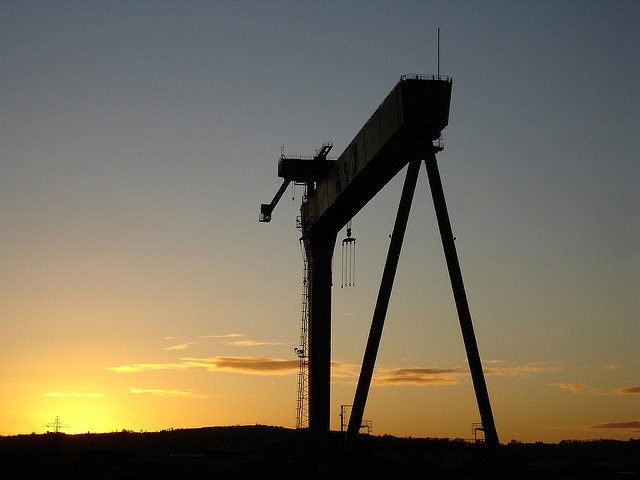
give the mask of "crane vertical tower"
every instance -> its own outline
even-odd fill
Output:
[[[470,315],[436,160],[436,153],[442,150],[441,132],[448,125],[452,80],[438,75],[404,75],[336,161],[328,160],[327,154],[331,147],[325,144],[313,159],[280,157],[278,173],[284,180],[271,203],[261,205],[260,221],[269,222],[275,206],[290,182],[303,182],[308,187],[300,209],[300,225],[307,263],[308,301],[308,382],[309,428],[316,447],[322,451],[330,426],[330,398],[332,258],[338,232],[398,173],[409,165],[383,275],[354,401],[347,434],[348,439],[357,436],[361,423],[390,296],[405,228],[421,162],[425,163],[453,292],[487,444],[499,444]]]

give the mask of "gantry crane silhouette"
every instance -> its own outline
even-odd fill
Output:
[[[305,183],[306,189],[300,210],[299,226],[308,264],[308,374],[309,430],[316,446],[323,450],[330,428],[331,314],[332,258],[338,232],[397,174],[408,165],[359,377],[347,431],[347,440],[356,439],[360,429],[407,222],[421,163],[425,163],[445,257],[485,438],[487,445],[498,446],[499,442],[478,349],[435,154],[442,151],[441,132],[448,125],[452,79],[438,75],[404,75],[369,119],[337,160],[328,160],[327,155],[333,145],[325,144],[312,159],[280,157],[277,174],[284,180],[270,204],[261,204],[259,221],[270,222],[273,210],[290,182]]]

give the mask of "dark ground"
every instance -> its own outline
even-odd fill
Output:
[[[629,479],[640,478],[640,440],[620,441],[562,442],[558,444],[527,444],[513,443],[502,445],[498,453],[488,451],[485,445],[458,441],[369,436],[362,436],[356,447],[345,452],[340,432],[332,433],[324,460],[309,454],[309,439],[305,433],[285,428],[256,425],[175,430],[150,433],[121,432],[104,434],[67,435],[63,434],[24,435],[0,438],[0,477],[14,479],[38,479],[62,477],[72,479],[217,479],[279,478],[300,480],[311,479],[378,479],[395,478],[418,479]]]

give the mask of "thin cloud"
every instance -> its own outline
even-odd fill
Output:
[[[51,397],[62,398],[66,397],[85,398],[93,399],[97,398],[101,398],[105,395],[101,393],[67,393],[53,392],[49,392],[42,395],[44,397]]]
[[[125,365],[105,368],[116,373],[131,373],[147,371],[176,370],[195,368],[204,368],[211,372],[219,371],[259,375],[285,375],[295,372],[299,367],[299,359],[288,360],[277,358],[251,357],[227,357],[195,358],[181,358],[179,362],[171,363],[144,363]],[[377,368],[374,380],[375,385],[454,385],[461,382],[463,378],[469,375],[469,370],[462,367],[440,368],[412,367],[410,368]],[[491,368],[485,370],[486,375],[527,375],[534,373],[557,370],[557,367],[537,364],[525,364],[520,366]],[[357,378],[360,368],[360,364],[349,364],[338,362],[332,362],[332,377]],[[244,346],[271,345],[276,343],[264,342],[241,341],[236,343]],[[237,337],[243,334],[232,334]]]
[[[206,359],[182,359],[193,367],[202,367],[206,368],[210,371],[223,371],[249,374],[268,375],[282,375],[291,373],[297,369],[299,364],[297,360],[287,360],[276,358],[246,357],[215,357]]]
[[[194,345],[201,343],[202,342],[188,342],[190,343],[179,344],[169,347],[165,348],[165,350],[182,350],[188,348],[189,346]]]
[[[204,368],[210,371],[223,371],[249,374],[272,375],[282,375],[290,373],[294,371],[298,368],[298,360],[287,360],[276,358],[244,357],[214,357],[205,359],[191,358],[184,358],[180,359],[180,363],[160,363],[156,364],[150,363],[125,365],[114,367],[106,367],[107,370],[117,373],[132,373],[146,371],[173,370],[180,370],[194,368]]]
[[[554,383],[550,385],[555,386],[556,386],[564,390],[566,390],[570,391],[574,393],[579,393],[583,392],[586,388],[585,384],[572,383],[566,382],[560,382],[558,383]]]
[[[627,422],[622,422],[602,423],[591,426],[587,428],[594,429],[625,429],[632,430],[636,433],[640,432],[640,421],[625,421]]]
[[[421,385],[452,385],[460,383],[460,379],[455,376],[466,375],[468,371],[459,367],[446,369],[434,368],[423,368],[415,367],[413,368],[403,368],[386,370],[376,376],[375,381],[375,385],[398,385],[402,384]]]
[[[487,375],[510,376],[517,376],[528,375],[534,373],[538,373],[556,371],[560,370],[560,367],[538,362],[531,362],[520,365],[507,367],[498,367],[484,368],[483,372]]]
[[[433,368],[413,367],[411,368],[385,369],[380,369],[375,381],[376,385],[454,385],[460,383],[463,377],[470,375],[469,369],[460,367],[446,368]],[[485,375],[508,376],[526,376],[533,374],[560,370],[559,366],[537,362],[535,363],[527,363],[520,365],[500,367],[488,367],[483,369]],[[493,360],[486,363],[496,364],[503,362],[499,360]]]
[[[145,371],[166,370],[170,370],[183,369],[190,368],[190,365],[183,363],[162,363],[158,364],[148,363],[141,364],[134,364],[126,365],[115,367],[105,367],[105,369],[116,373],[128,373]]]
[[[237,333],[232,333],[234,334],[216,335],[204,335],[197,337],[200,338],[227,338],[242,337],[246,336],[245,334]]]
[[[561,382],[559,383],[552,383],[551,386],[556,386],[562,389],[570,391],[576,394],[597,395],[603,396],[604,395],[629,395],[640,394],[640,387],[629,387],[621,388],[611,391],[604,391],[591,387],[587,387],[587,385],[578,383]]]
[[[350,363],[345,363],[338,361],[331,361],[331,374],[332,378],[357,378],[359,374],[360,370],[360,364]]]
[[[282,345],[285,343],[279,342],[260,342],[248,340],[242,340],[244,341],[222,342],[229,345],[248,347],[261,346],[267,345],[272,346]]]
[[[170,389],[142,389],[133,387],[129,387],[129,392],[135,394],[149,394],[157,396],[180,397],[206,398],[206,395],[197,394],[191,391],[185,391]]]
[[[637,387],[630,387],[622,388],[615,390],[615,393],[622,395],[631,394],[640,394],[640,386],[635,386]]]

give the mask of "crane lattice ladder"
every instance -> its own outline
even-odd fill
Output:
[[[295,350],[299,358],[298,388],[297,399],[296,428],[303,429],[308,427],[308,406],[307,402],[308,394],[308,332],[309,310],[308,265],[305,249],[302,246],[303,267],[301,314],[300,346]]]

